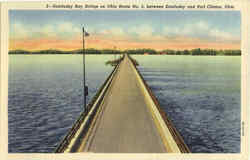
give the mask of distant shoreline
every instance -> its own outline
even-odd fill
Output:
[[[124,50],[124,51],[108,49],[99,50],[95,49],[87,49],[85,50],[85,54],[90,55],[115,55],[127,53],[127,54],[136,55],[183,55],[202,56],[241,56],[241,50],[222,50],[208,49],[204,49],[196,48],[198,49],[186,50],[166,50],[158,51],[151,49],[144,49]],[[8,53],[11,55],[15,55],[19,54],[20,55],[51,55],[55,54],[70,55],[79,55],[83,54],[83,50],[82,49],[70,51],[66,51],[56,50],[51,49],[49,50],[32,51],[22,50],[10,50]]]

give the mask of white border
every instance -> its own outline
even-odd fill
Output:
[[[250,62],[249,54],[250,44],[248,40],[250,37],[250,10],[250,2],[247,0],[226,0],[222,1],[216,0],[200,0],[202,1],[194,0],[168,0],[170,1],[158,0],[152,1],[146,0],[127,0],[129,1],[121,0],[100,0],[70,1],[66,1],[61,2],[55,1],[51,1],[50,3],[61,3],[65,4],[72,3],[104,4],[108,3],[117,4],[123,3],[124,4],[140,4],[144,3],[155,4],[161,4],[165,3],[172,4],[178,3],[179,4],[195,4],[199,3],[214,4],[233,4],[236,8],[232,10],[241,10],[242,23],[241,27],[242,31],[242,36],[241,45],[243,55],[242,56],[242,91],[242,120],[245,124],[244,129],[245,136],[241,137],[241,154],[168,154],[170,153],[162,154],[105,154],[79,153],[57,154],[8,154],[8,116],[7,111],[8,85],[8,35],[9,31],[8,18],[8,9],[48,9],[44,6],[49,2],[24,2],[20,3],[14,2],[3,2],[1,5],[1,48],[0,62],[1,78],[0,85],[1,89],[0,94],[1,112],[0,133],[1,139],[0,152],[1,160],[62,160],[97,159],[107,160],[118,159],[172,159],[170,160],[179,159],[194,159],[201,160],[214,159],[218,160],[222,159],[231,160],[244,160],[249,158],[249,149],[248,145],[249,135],[249,131],[248,127],[249,123],[249,119],[246,115],[250,115],[249,102],[249,85],[246,84],[249,82],[249,66],[246,62]],[[210,11],[217,10],[215,9],[207,9]],[[170,10],[179,10],[177,9],[167,9]],[[199,10],[197,9],[188,9],[191,10]],[[111,9],[103,9],[107,11]]]

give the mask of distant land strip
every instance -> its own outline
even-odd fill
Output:
[[[85,54],[95,54],[99,55],[108,54],[121,54],[128,53],[126,54],[146,55],[202,55],[221,56],[240,56],[241,54],[241,50],[224,50],[206,49],[200,49],[200,48],[189,50],[171,50],[167,49],[165,50],[157,51],[153,49],[137,49],[123,50],[119,50],[105,49],[101,50],[90,48],[89,49],[85,49]],[[52,49],[47,49],[49,50],[32,51],[22,50],[11,50],[10,49],[9,54],[23,54],[27,55],[32,54],[83,54],[83,50],[81,49],[69,51],[65,51]]]

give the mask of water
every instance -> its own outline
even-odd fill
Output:
[[[192,152],[195,153],[240,153],[240,126],[241,88],[240,90],[241,82],[241,57],[195,56],[134,56],[140,63],[139,69],[152,90],[155,94],[164,110],[182,136]]]
[[[158,99],[161,105],[167,114],[183,137],[192,152],[207,153],[231,153],[240,152],[240,57],[175,56],[134,56],[140,64],[139,69]],[[9,62],[9,152],[14,153],[21,152],[52,152],[71,127],[74,122],[78,117],[83,108],[82,85],[82,55],[9,55]],[[92,97],[112,70],[111,66],[105,66],[104,61],[114,58],[111,56],[93,56],[87,56],[87,83],[89,86],[89,95],[87,101]]]
[[[53,152],[55,148],[71,127],[74,122],[78,117],[83,109],[83,92],[82,88],[83,84],[82,63],[82,55],[9,55],[9,103],[8,109],[9,115],[9,152]],[[87,101],[93,96],[112,70],[112,67],[104,65],[106,61],[114,57],[112,56],[92,56],[86,56],[86,67],[87,83],[89,87],[89,94]]]

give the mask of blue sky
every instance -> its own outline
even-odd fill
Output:
[[[81,40],[81,28],[83,24],[91,36],[87,40],[90,48],[112,48],[115,44],[119,48],[123,49],[134,48],[153,48],[158,50],[165,49],[181,49],[200,48],[231,49],[240,48],[241,30],[241,16],[239,11],[215,11],[211,12],[207,11],[155,11],[151,10],[145,11],[124,11],[90,10],[81,11],[75,10],[51,10],[47,11],[43,10],[13,10],[9,12],[10,26],[10,49],[44,49],[48,48],[72,50],[80,48]],[[48,44],[41,44],[41,42],[46,43]]]

